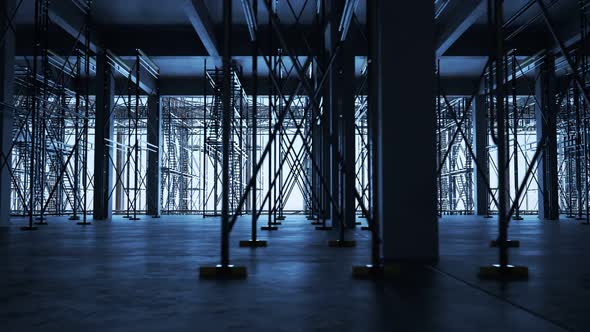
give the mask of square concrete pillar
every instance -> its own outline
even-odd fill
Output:
[[[374,10],[370,8],[371,34],[370,51],[371,56],[370,75],[371,105],[374,146],[374,207],[382,241],[382,256],[384,262],[431,262],[438,260],[438,234],[436,192],[436,139],[435,76],[435,30],[434,5],[432,1],[405,1],[401,11],[399,3],[394,1],[376,0]]]

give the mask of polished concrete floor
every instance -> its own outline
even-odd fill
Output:
[[[496,235],[494,220],[466,216],[443,218],[440,223],[441,259],[437,266],[416,267],[406,271],[400,279],[392,281],[360,281],[351,279],[351,266],[367,263],[369,258],[369,232],[358,230],[350,233],[358,242],[357,248],[328,248],[325,241],[336,238],[336,233],[315,230],[302,216],[289,216],[278,232],[259,232],[269,243],[268,248],[250,249],[238,248],[238,241],[249,237],[249,217],[239,220],[231,236],[232,263],[248,267],[248,279],[241,281],[210,281],[198,279],[198,266],[218,264],[219,250],[219,219],[190,216],[166,216],[159,219],[146,218],[133,222],[116,216],[112,223],[99,222],[84,228],[62,218],[50,218],[49,224],[34,232],[19,231],[22,220],[12,220],[12,226],[0,230],[0,331],[54,330],[189,331],[264,330],[277,331],[539,331],[590,330],[590,228],[570,219],[559,222],[540,222],[532,217],[511,226],[511,235],[522,242],[522,248],[510,250],[512,262],[530,267],[530,281],[505,284],[491,281],[479,281],[476,276],[478,266],[496,262],[497,251],[488,247],[488,241]]]

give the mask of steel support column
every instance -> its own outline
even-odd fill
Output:
[[[474,165],[473,175],[474,183],[474,211],[475,215],[488,215],[489,201],[488,193],[489,173],[489,161],[487,149],[488,143],[488,121],[486,105],[486,96],[482,95],[475,96],[472,115],[473,117],[473,150],[478,161]],[[480,170],[477,169],[479,166]]]
[[[93,218],[96,220],[109,220],[112,216],[111,192],[113,177],[113,170],[112,165],[109,159],[114,158],[113,153],[112,143],[114,136],[114,116],[112,112],[115,100],[115,83],[111,67],[108,62],[106,53],[100,52],[97,57],[97,62],[96,77],[98,90],[96,96],[96,126],[95,131],[94,186],[94,201]]]
[[[554,220],[559,219],[558,174],[557,151],[557,134],[556,130],[557,118],[556,86],[555,63],[555,58],[552,54],[547,54],[542,65],[540,66],[535,88],[536,98],[540,103],[536,108],[537,138],[540,141],[544,134],[547,135],[546,142],[539,160],[538,172],[539,192],[539,218],[543,219]]]
[[[162,110],[160,102],[160,96],[158,94],[148,96],[147,107],[147,141],[148,145],[147,178],[146,192],[147,204],[147,214],[155,217],[159,217],[161,212],[161,192],[160,188],[161,184],[161,149],[162,117],[161,119]]]
[[[434,105],[435,95],[435,61],[434,38],[435,34],[434,3],[426,1],[405,2],[403,11],[398,10],[399,5],[393,1],[376,0],[373,15],[371,53],[373,57],[370,81],[371,89],[375,89],[376,95],[372,101],[376,118],[371,122],[374,130],[375,189],[374,204],[378,226],[381,232],[383,262],[430,262],[438,260],[438,228],[436,211],[436,114]]]
[[[11,175],[10,177],[11,157],[10,150],[12,145],[13,137],[13,133],[14,111],[12,107],[14,98],[14,69],[15,47],[15,36],[13,28],[9,19],[13,14],[16,0],[5,0],[0,3],[0,31],[3,35],[0,46],[0,153],[0,226],[8,224],[10,215],[11,187]]]

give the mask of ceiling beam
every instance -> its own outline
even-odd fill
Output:
[[[479,17],[485,13],[486,9],[486,0],[450,0],[446,10],[441,15],[437,20],[437,25],[438,29],[437,33],[436,56],[440,57],[476,22]]]
[[[78,40],[82,44],[86,44],[86,37],[83,30],[86,24],[86,14],[78,7],[68,0],[63,0],[61,1],[54,1],[50,4],[48,12],[51,22],[58,26],[71,36],[73,38]],[[97,42],[97,38],[91,38],[89,45],[90,45],[90,50],[96,54],[99,52],[100,48]]]
[[[220,52],[216,41],[212,22],[211,21],[207,7],[202,0],[185,0],[183,6],[184,10],[192,25],[195,31],[198,35],[202,43],[210,56],[219,56]]]

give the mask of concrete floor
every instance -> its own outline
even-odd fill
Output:
[[[497,251],[488,247],[489,240],[495,236],[495,222],[474,217],[444,217],[440,223],[441,259],[437,267],[418,267],[406,272],[400,280],[379,282],[359,281],[351,279],[351,266],[369,262],[369,232],[358,230],[352,234],[358,241],[358,248],[328,248],[325,241],[336,237],[335,233],[316,231],[302,216],[289,216],[280,230],[272,233],[260,232],[262,238],[269,241],[269,248],[250,249],[238,248],[238,241],[249,237],[249,217],[239,220],[231,236],[232,263],[248,267],[248,279],[243,281],[207,281],[198,279],[198,266],[218,264],[219,246],[219,219],[188,216],[166,216],[159,219],[146,218],[136,223],[117,217],[110,223],[98,222],[91,226],[81,227],[63,218],[51,218],[48,225],[35,232],[19,231],[22,220],[12,220],[12,226],[0,232],[0,331],[54,330],[189,331],[261,330],[276,331],[482,331],[539,331],[588,330],[590,322],[586,309],[590,304],[590,228],[571,221],[542,223],[531,218],[510,227],[514,238],[522,241],[522,248],[510,251],[513,262],[530,266],[530,281],[505,284],[478,281],[476,275],[479,265],[496,262]]]

